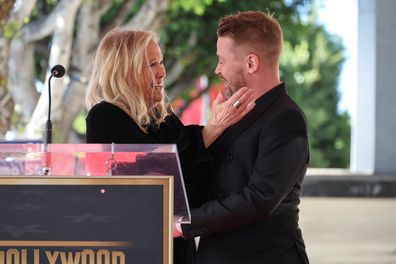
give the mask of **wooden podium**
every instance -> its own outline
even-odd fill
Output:
[[[42,145],[38,144],[8,145],[0,144],[1,161],[0,166],[0,206],[1,211],[0,224],[0,264],[15,263],[28,264],[87,263],[173,263],[173,245],[172,230],[174,213],[183,216],[183,222],[188,222],[190,218],[179,162],[175,145],[108,145],[86,144],[77,145],[57,144],[49,144],[47,152],[41,152]]]

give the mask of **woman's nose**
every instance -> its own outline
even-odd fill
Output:
[[[157,74],[159,77],[165,77],[166,75],[166,70],[164,65],[162,64],[158,66],[160,67],[159,68]]]

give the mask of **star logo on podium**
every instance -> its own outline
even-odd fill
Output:
[[[61,217],[73,219],[72,220],[72,223],[87,222],[93,222],[106,223],[110,223],[110,221],[106,219],[110,218],[114,218],[114,216],[99,216],[89,212],[88,212],[81,215],[66,215]]]
[[[38,225],[22,225],[24,226],[11,225],[1,224],[0,232],[7,233],[11,235],[12,237],[17,238],[25,234],[26,233],[49,233],[49,232],[42,230],[37,229]]]

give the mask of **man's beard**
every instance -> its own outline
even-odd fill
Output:
[[[236,92],[243,87],[247,86],[246,85],[246,83],[241,72],[237,72],[237,74],[236,78],[233,79],[236,81],[230,81],[226,79],[224,81],[225,84],[224,95],[227,99],[229,98]]]
[[[225,86],[225,92],[224,94],[227,99],[231,97],[233,94],[234,93],[230,87],[231,86],[226,85],[228,86]]]

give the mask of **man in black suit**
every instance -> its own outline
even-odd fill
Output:
[[[307,128],[305,117],[301,110],[287,94],[286,85],[279,79],[279,61],[283,40],[281,28],[274,18],[261,12],[249,11],[223,17],[219,23],[218,30],[217,53],[219,60],[216,71],[225,84],[225,93],[229,96],[244,86],[252,89],[256,100],[256,107],[240,121],[228,128],[208,149],[214,157],[207,180],[206,186],[207,195],[202,205],[191,210],[192,225],[181,225],[182,233],[185,238],[201,236],[195,263],[217,263],[255,263],[288,264],[309,263],[298,221],[301,187],[309,159]],[[234,102],[234,107],[238,107],[238,102]]]

